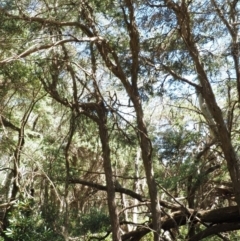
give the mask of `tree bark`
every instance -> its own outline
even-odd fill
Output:
[[[149,193],[151,201],[151,210],[153,223],[154,237],[154,241],[156,241],[160,240],[161,220],[160,204],[158,196],[157,184],[156,184],[154,176],[152,158],[152,146],[151,141],[148,135],[147,129],[143,119],[143,112],[140,97],[137,95],[133,97],[132,98],[137,117],[137,125],[139,132],[141,149],[143,162],[146,175],[147,182],[149,190]]]
[[[231,138],[230,134],[224,121],[222,113],[216,101],[214,93],[200,57],[200,54],[196,45],[194,39],[191,28],[191,19],[188,11],[188,7],[185,1],[182,1],[181,5],[176,4],[172,1],[165,0],[166,5],[175,12],[177,19],[179,27],[179,32],[180,36],[184,42],[187,49],[195,65],[197,74],[201,85],[201,93],[214,120],[216,128],[216,135],[219,141],[226,160],[228,169],[233,185],[237,203],[240,211],[240,162],[238,158],[232,145]]]
[[[189,209],[187,213],[183,211],[179,211],[172,213],[168,216],[162,217],[161,220],[162,226],[160,227],[164,230],[169,230],[178,226],[182,226],[192,222],[204,224],[205,230],[201,231],[189,239],[189,241],[193,241],[200,240],[208,236],[213,235],[221,235],[218,233],[225,231],[229,231],[236,230],[240,228],[238,222],[240,217],[237,206],[230,206],[232,207],[227,207],[214,210],[196,212],[195,210]],[[131,240],[138,241],[148,233],[152,230],[151,229],[153,226],[152,222],[149,226],[143,227],[141,229],[122,235],[122,240],[124,241]],[[207,225],[210,223],[212,225]]]
[[[139,193],[139,161],[141,156],[141,152],[140,148],[138,148],[136,153],[135,162],[135,171],[134,178],[135,176],[134,184],[133,188],[134,192]],[[136,199],[134,199],[134,205],[136,205],[133,209],[133,213],[132,217],[133,223],[137,223],[138,221],[138,206],[137,208],[138,200]]]
[[[115,241],[121,241],[121,237],[119,220],[115,200],[115,189],[113,177],[113,176],[110,153],[109,138],[107,126],[107,122],[106,111],[103,105],[99,108],[98,114],[99,118],[98,128],[99,126],[99,133],[101,141],[102,146],[103,158],[104,168],[106,180],[107,188],[107,196],[108,206],[112,231],[112,240]]]

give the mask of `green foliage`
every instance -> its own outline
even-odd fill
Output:
[[[109,229],[109,218],[105,211],[91,206],[106,206],[107,193],[91,187],[90,182],[106,186],[106,170],[112,169],[114,179],[120,180],[121,185],[147,198],[151,186],[146,184],[145,179],[153,163],[153,172],[157,182],[168,191],[170,195],[162,195],[160,199],[175,203],[171,196],[178,197],[183,205],[190,206],[187,199],[190,192],[198,209],[208,210],[217,206],[225,205],[226,199],[222,201],[216,196],[214,188],[218,183],[229,182],[227,166],[222,161],[224,157],[221,147],[224,142],[211,145],[212,138],[210,129],[199,104],[199,94],[209,95],[212,89],[217,103],[222,112],[223,120],[227,127],[231,141],[228,146],[234,146],[236,155],[240,154],[238,93],[235,66],[231,45],[233,40],[212,5],[212,1],[183,1],[177,14],[170,5],[178,6],[177,1],[170,1],[163,7],[157,7],[157,1],[138,1],[87,0],[83,1],[61,0],[38,1],[24,0],[16,1],[9,0],[0,2],[0,51],[1,55],[0,84],[0,162],[1,170],[0,177],[4,196],[9,197],[13,182],[18,181],[19,190],[24,191],[31,185],[38,195],[34,196],[35,205],[31,200],[19,201],[12,209],[8,217],[6,235],[13,240],[64,240],[52,230],[66,233],[75,238],[99,235]],[[132,207],[135,203],[134,199],[126,193],[126,203],[117,192],[115,201],[119,211],[121,210],[130,221],[134,213],[138,214],[138,223],[141,219],[141,213],[132,211]],[[231,7],[231,1],[215,1],[223,13],[224,18],[232,25],[239,14],[239,6]],[[104,110],[107,124],[106,143],[101,143],[99,136],[99,115]],[[178,240],[184,240],[189,232],[189,225],[179,228]],[[3,123],[5,119],[21,129],[21,133],[10,126]],[[180,16],[185,3],[189,2],[182,16],[190,17],[188,23]],[[153,240],[153,231],[141,239],[143,241]],[[207,89],[198,81],[202,79],[210,84]],[[104,168],[106,157],[110,157],[109,168]],[[208,174],[209,167],[222,166]],[[238,36],[236,24],[231,30]],[[81,181],[71,182],[72,176]],[[110,150],[103,148],[104,144],[109,146]],[[186,29],[189,37],[183,36]],[[7,172],[12,173],[7,181]],[[180,22],[187,24],[183,29]],[[171,215],[172,210],[165,209]],[[87,184],[80,184],[83,179]],[[37,100],[36,106],[31,104]],[[209,102],[206,107],[213,106]]]
[[[80,228],[82,233],[85,234],[89,232],[94,233],[98,233],[102,231],[106,231],[110,224],[109,216],[102,210],[100,208],[100,210],[96,208],[92,208],[89,213],[85,214],[82,215],[80,219],[81,221],[81,226]]]
[[[179,161],[184,161],[192,151],[195,146],[196,141],[200,134],[193,131],[189,131],[187,130],[182,126],[180,126],[179,130],[170,129],[165,131],[160,138],[157,138],[156,143],[156,148],[158,148],[160,154],[159,158],[163,161],[168,162],[175,163]]]
[[[52,237],[53,239],[53,231],[49,229],[41,215],[38,211],[34,210],[32,200],[29,200],[25,201],[18,201],[13,208],[13,210],[9,215],[9,227],[6,229],[5,234],[10,238],[16,241],[26,241],[39,240],[44,241],[51,240]]]
[[[153,232],[150,232],[142,238],[141,241],[152,241],[153,239]]]

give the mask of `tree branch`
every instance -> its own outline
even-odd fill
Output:
[[[23,58],[41,50],[47,49],[55,47],[59,45],[62,45],[69,42],[91,42],[102,41],[102,38],[100,37],[85,37],[81,39],[75,38],[73,38],[61,40],[51,44],[38,45],[32,46],[23,52],[15,56],[5,59],[1,61],[0,60],[0,64],[3,64],[11,62],[21,58]]]
[[[4,117],[1,115],[0,116],[0,124],[2,124],[2,126],[11,128],[13,130],[20,132],[20,128],[16,126],[9,121]]]
[[[175,72],[167,66],[163,64],[162,63],[163,68],[173,76],[174,78],[179,80],[192,86],[195,87],[196,90],[201,93],[202,91],[202,87],[200,85],[196,84],[181,76]]]
[[[176,227],[176,223],[178,226],[182,226],[190,222],[199,222],[195,218],[199,219],[203,223],[209,223],[216,226],[211,226],[192,237],[189,241],[197,241],[202,239],[205,237],[212,235],[216,235],[221,232],[227,231],[231,231],[235,230],[240,229],[239,221],[240,217],[237,206],[229,206],[231,207],[226,207],[218,209],[205,211],[201,211],[197,212],[192,209],[188,209],[188,214],[184,210],[176,212],[170,214],[170,217],[166,216],[161,218],[162,227],[160,227],[164,230],[169,230]],[[123,241],[130,240],[135,240],[135,241],[139,240],[144,236],[151,231],[152,227],[152,223],[147,226],[143,226],[138,230],[127,233],[121,236]]]
[[[227,232],[231,231],[238,230],[240,229],[240,223],[226,223],[222,224],[219,224],[215,226],[211,226],[202,231],[191,237],[188,241],[198,241],[203,239],[211,235],[213,235],[217,234],[221,232]]]
[[[97,183],[86,181],[82,179],[76,178],[70,178],[69,181],[70,183],[75,184],[80,184],[88,186],[94,188],[99,189],[97,190],[107,191],[107,187],[99,184]],[[136,199],[141,202],[145,202],[148,201],[147,198],[143,197],[142,195],[138,194],[133,191],[132,190],[121,187],[115,187],[115,192],[123,193],[132,197]],[[160,205],[166,208],[168,208],[172,210],[177,210],[181,209],[181,206],[179,205],[173,204],[173,203],[161,200],[160,201]]]

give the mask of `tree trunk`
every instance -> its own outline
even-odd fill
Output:
[[[153,224],[154,236],[154,241],[159,241],[160,239],[161,221],[160,204],[158,196],[157,184],[156,184],[154,176],[152,158],[152,146],[151,141],[148,135],[147,129],[143,119],[143,112],[141,103],[140,98],[137,91],[134,92],[137,93],[137,96],[132,97],[132,99],[137,117],[137,125],[139,132],[141,149],[143,162],[146,175],[147,182],[149,190],[149,193],[151,201],[151,208]]]
[[[137,151],[135,159],[135,173],[134,177],[135,177],[133,190],[135,193],[139,193],[139,162],[141,155],[141,151],[139,147],[137,150]],[[138,209],[137,204],[140,202],[136,199],[134,199],[134,203],[135,207],[133,209],[133,216],[132,214],[133,223],[137,223],[138,221]]]
[[[106,111],[103,105],[98,112],[99,120],[98,126],[99,128],[99,133],[101,141],[102,146],[103,158],[104,168],[107,187],[107,196],[108,206],[112,231],[112,240],[115,241],[121,241],[121,237],[119,220],[115,200],[115,190],[113,176],[111,161],[110,153],[109,140],[109,136],[107,126],[107,122]]]
[[[228,169],[233,185],[237,203],[240,211],[240,164],[239,159],[236,154],[231,142],[231,138],[226,125],[223,118],[222,112],[217,103],[209,80],[202,63],[200,54],[194,40],[191,27],[191,18],[188,11],[188,7],[185,1],[182,1],[181,5],[176,4],[172,1],[165,0],[166,5],[175,12],[177,19],[179,27],[179,33],[195,65],[196,70],[201,86],[201,93],[214,120],[215,124],[216,136],[221,144],[221,148],[224,154],[227,164]]]

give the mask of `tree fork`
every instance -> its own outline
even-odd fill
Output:
[[[230,135],[225,124],[221,110],[218,105],[215,98],[213,91],[206,73],[200,59],[200,55],[197,47],[194,41],[191,26],[191,19],[189,15],[188,8],[185,1],[182,1],[181,6],[173,2],[174,1],[165,0],[166,5],[175,12],[177,19],[179,27],[179,33],[195,65],[197,74],[202,87],[201,93],[214,120],[216,125],[216,134],[219,141],[220,141],[222,150],[227,163],[228,170],[232,181],[237,203],[238,204],[239,212],[240,214],[240,162],[236,155],[235,151],[232,145]]]

